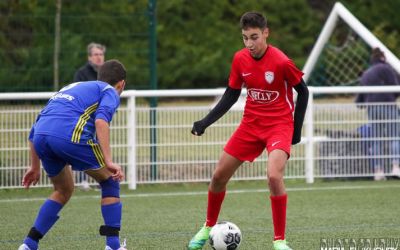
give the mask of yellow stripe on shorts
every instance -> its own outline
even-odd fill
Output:
[[[101,167],[104,167],[105,165],[104,157],[100,147],[97,143],[93,143],[92,139],[91,141],[90,139],[87,143],[91,146],[95,156]]]

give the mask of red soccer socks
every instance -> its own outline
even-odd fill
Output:
[[[272,217],[274,229],[274,240],[284,240],[285,238],[286,217],[287,201],[287,194],[283,194],[285,195],[277,196],[270,196],[272,213]]]
[[[222,203],[224,199],[226,191],[219,192],[215,193],[210,191],[208,191],[208,202],[207,211],[206,226],[213,226],[216,224],[221,208]]]

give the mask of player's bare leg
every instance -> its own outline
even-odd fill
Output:
[[[112,173],[108,169],[103,167],[103,168],[91,170],[87,170],[86,173],[93,178],[100,184],[102,194],[101,205],[102,215],[105,223],[106,224],[100,227],[100,234],[106,237],[106,245],[105,250],[115,250],[113,249],[125,250],[125,243],[121,245],[119,239],[119,234],[121,221],[122,209],[122,205],[120,201],[120,189],[119,182],[112,179]]]
[[[71,197],[74,190],[74,187],[72,171],[69,166],[65,166],[58,175],[50,178],[52,182],[54,187],[54,191],[44,203],[41,207],[36,218],[32,228],[25,239],[23,244],[19,248],[19,250],[34,250],[38,249],[39,240],[47,233],[56,222],[59,218],[58,213],[69,200]]]
[[[268,156],[267,178],[271,196],[278,196],[282,195],[286,193],[283,179],[285,167],[288,157],[287,153],[285,151],[278,149],[276,149],[271,152]]]
[[[205,224],[191,240],[189,243],[188,248],[189,250],[193,250],[202,249],[208,239],[211,228],[216,224],[223,200],[224,200],[226,190],[226,186],[232,176],[238,168],[243,162],[223,151],[221,156],[214,171],[211,181],[209,185],[208,193],[208,197],[207,216]]]
[[[270,195],[271,202],[272,216],[274,228],[274,239],[273,246],[275,250],[291,250],[291,248],[287,246],[285,238],[286,219],[287,197],[283,178],[284,174],[285,167],[288,157],[287,153],[284,151],[279,149],[275,149],[270,153],[268,157],[267,177],[271,196]]]
[[[70,165],[66,165],[63,169],[57,176],[53,177],[50,178],[51,182],[53,183],[54,189],[53,193],[48,197],[52,200],[56,201],[64,205],[68,202],[72,195],[74,190],[74,186],[73,175]]]
[[[226,186],[230,179],[243,162],[232,156],[224,151],[223,152],[218,162],[215,170],[214,171],[211,181],[209,185],[209,191],[216,192],[221,192],[226,190]]]

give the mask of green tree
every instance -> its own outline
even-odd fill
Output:
[[[314,40],[313,34],[317,28],[315,24],[315,17],[304,1],[292,0],[285,1],[257,0],[240,1],[222,0],[210,2],[199,0],[171,0],[169,1],[161,1],[158,7],[159,67],[159,81],[161,86],[165,88],[202,88],[222,86],[226,85],[233,53],[243,47],[239,20],[244,11],[257,10],[266,14],[270,28],[270,42],[279,47],[299,64],[304,64],[305,56]]]
[[[158,0],[157,4],[158,70],[158,87],[163,89],[170,88],[202,88],[226,86],[233,53],[243,47],[239,19],[244,12],[254,10],[264,13],[268,19],[270,30],[269,43],[278,47],[294,60],[299,67],[303,66],[335,2],[331,0],[243,0]],[[60,87],[72,81],[74,72],[87,61],[86,45],[94,41],[107,45],[106,59],[117,58],[125,64],[128,70],[128,88],[133,89],[149,88],[149,14],[147,10],[148,0],[82,1],[62,0],[59,73]],[[0,91],[51,91],[53,84],[54,23],[56,9],[55,0],[0,0]],[[396,0],[377,1],[371,0],[344,0],[343,4],[397,55],[400,55],[400,17],[396,12],[400,7],[400,1]]]

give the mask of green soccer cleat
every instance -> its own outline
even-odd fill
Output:
[[[198,250],[202,249],[205,244],[209,238],[209,234],[212,228],[204,225],[190,241],[188,246],[188,250]]]
[[[274,241],[273,242],[273,246],[274,250],[292,250],[292,248],[290,248],[287,244],[286,240],[276,240]]]

